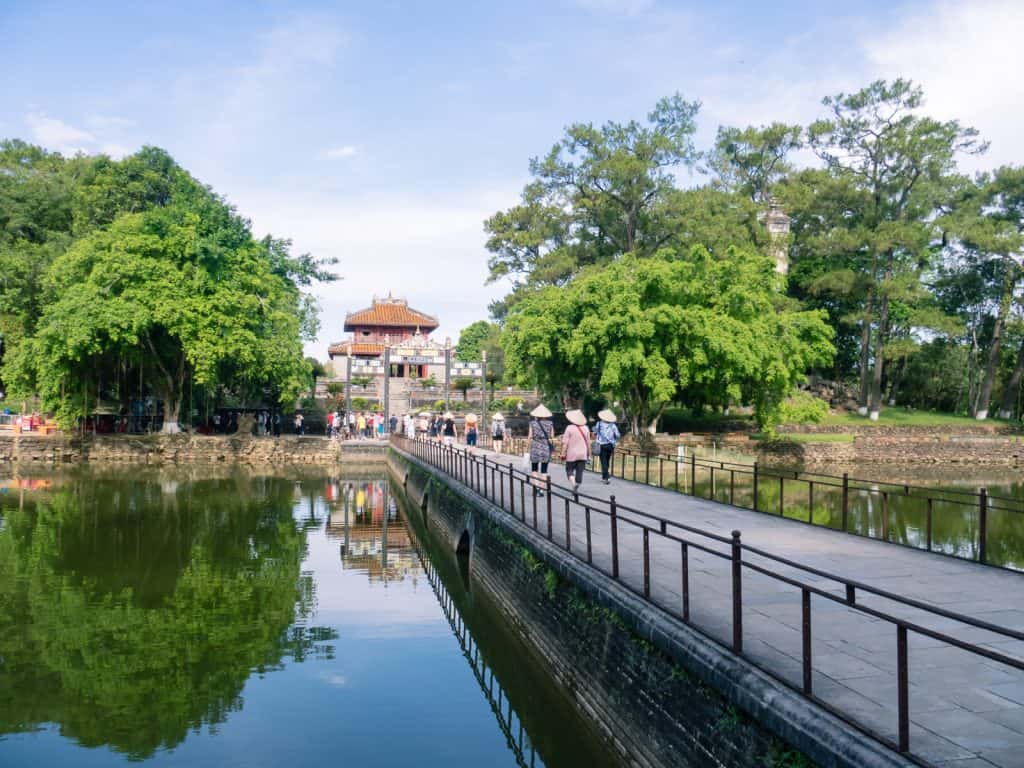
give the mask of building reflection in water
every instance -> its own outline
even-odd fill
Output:
[[[404,520],[400,517],[395,500],[390,496],[387,480],[354,480],[343,478],[330,478],[324,494],[329,512],[326,523],[326,534],[329,539],[338,540],[340,556],[343,568],[365,571],[371,581],[389,582],[422,575],[423,571]]]

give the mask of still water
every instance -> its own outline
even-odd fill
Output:
[[[614,766],[611,753],[521,644],[499,613],[409,519],[383,476],[204,474],[199,470],[108,470],[80,468],[66,473],[0,478],[0,766],[112,766],[134,761],[156,766],[318,766],[330,763],[364,766]]]

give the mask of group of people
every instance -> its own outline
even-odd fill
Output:
[[[337,439],[349,439],[353,438],[366,439],[383,439],[389,430],[392,434],[398,430],[399,418],[393,415],[387,420],[382,412],[360,412],[353,411],[346,413],[336,410],[327,414],[326,429],[328,436]]]
[[[567,478],[572,484],[574,492],[578,490],[583,480],[584,471],[592,452],[598,456],[601,468],[602,483],[610,484],[610,470],[614,449],[621,436],[617,426],[617,417],[613,411],[606,409],[599,412],[597,424],[592,435],[585,415],[580,409],[566,411],[566,417],[569,423],[562,436],[560,458],[565,467]],[[532,410],[529,431],[530,442],[529,459],[532,473],[538,478],[546,475],[555,448],[554,441],[555,433],[551,411],[542,404]]]

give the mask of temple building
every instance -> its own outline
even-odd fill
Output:
[[[433,376],[438,383],[445,381],[446,355],[450,350],[450,340],[443,345],[430,340],[430,335],[440,324],[436,317],[410,307],[405,299],[388,296],[384,298],[374,297],[371,306],[347,314],[343,329],[352,336],[329,346],[328,353],[335,366],[337,380],[347,381],[350,370],[352,376],[371,376],[375,381],[375,388],[383,381],[385,349],[389,349],[392,394],[400,397],[406,388],[402,380],[427,379]]]

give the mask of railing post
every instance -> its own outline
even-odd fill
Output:
[[[927,547],[928,551],[932,551],[933,539],[933,531],[932,527],[933,519],[933,499],[929,496],[927,499],[926,522],[926,527]]]
[[[812,646],[811,623],[811,593],[805,587],[802,591],[802,602],[803,678],[803,693],[809,696],[812,692]]]
[[[617,517],[617,507],[615,495],[610,495],[610,502],[611,543],[612,551],[612,577],[617,579],[619,575],[618,542]]]
[[[752,507],[753,511],[758,511],[758,463],[756,460],[753,465],[753,498]]]
[[[659,483],[658,487],[663,489],[664,485],[663,459],[659,454],[658,458],[659,466]]]
[[[686,541],[680,542],[681,548],[681,586],[682,598],[683,620],[689,622],[689,600],[688,549]]]
[[[779,516],[782,517],[784,516],[784,477],[781,473],[779,476],[779,489],[780,493],[779,504]]]
[[[808,499],[809,503],[808,516],[808,523],[813,525],[814,519],[813,515],[814,501],[814,481],[812,479],[808,483]]]
[[[509,472],[509,492],[510,512],[514,517],[515,511],[514,475],[514,466],[512,462],[509,462],[508,466]]]
[[[643,529],[643,583],[644,597],[650,599],[650,561],[649,538],[649,531],[646,525]]]
[[[486,499],[488,495],[487,466],[488,462],[487,456],[485,454],[483,457],[483,469],[482,473],[483,477],[483,495]]]
[[[650,464],[651,458],[650,454],[645,456],[645,484],[648,485],[650,484]]]
[[[696,497],[697,495],[695,480],[696,474],[696,449],[695,447],[692,453],[691,451],[691,476],[690,480],[691,494]]]
[[[848,532],[848,526],[849,494],[849,480],[848,473],[844,472],[843,474],[842,495],[842,506],[841,523],[843,532]]]
[[[907,629],[905,625],[899,624],[897,628],[897,665],[898,687],[898,748],[901,753],[906,753],[909,749],[909,684],[908,661],[908,646]]]
[[[732,576],[733,598],[733,650],[741,655],[743,646],[742,617],[742,555],[741,534],[740,530],[732,530]]]
[[[585,509],[585,522],[586,542],[587,560],[588,564],[592,563],[592,542],[591,519],[591,511],[588,505]]]
[[[551,475],[545,475],[545,493],[546,503],[547,523],[548,539],[552,540],[553,536],[552,515]]]
[[[987,558],[987,522],[988,500],[987,488],[983,487],[979,489],[979,561],[986,564]]]

